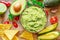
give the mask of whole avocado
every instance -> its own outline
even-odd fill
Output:
[[[60,4],[60,0],[44,0],[43,2],[46,8],[47,7],[52,7],[56,6]]]

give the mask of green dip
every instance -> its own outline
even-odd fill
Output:
[[[20,20],[22,25],[26,30],[30,32],[35,33],[40,31],[45,27],[47,20],[45,13],[41,8],[33,6],[30,7],[23,11],[25,12],[22,13],[22,17],[21,20]]]
[[[0,4],[0,14],[4,14],[5,11],[6,13],[7,8],[5,4],[1,3]]]

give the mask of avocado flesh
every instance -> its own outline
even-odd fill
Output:
[[[37,34],[43,34],[49,32],[53,30],[57,27],[58,23],[56,23],[54,24],[49,26],[44,29]]]
[[[26,0],[19,0],[15,1],[11,6],[10,9],[10,13],[15,16],[16,16],[20,15],[25,8],[26,6]],[[15,12],[14,7],[14,6],[16,3],[20,3],[22,6],[21,10],[19,12]]]
[[[5,11],[6,13],[7,8],[5,4],[1,3],[0,4],[0,14],[4,14]]]
[[[42,28],[43,30],[46,24],[47,20],[46,16],[44,12],[41,8],[34,6],[32,6],[30,7],[23,11],[25,12],[22,13],[21,22],[22,26],[28,31],[34,33],[36,33],[42,30]]]
[[[51,32],[50,32],[46,34],[38,36],[38,40],[42,39],[47,40],[51,40],[57,38],[59,36],[59,32],[55,31]]]

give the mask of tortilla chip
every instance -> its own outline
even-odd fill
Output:
[[[3,34],[4,29],[5,30],[9,30],[12,26],[11,24],[0,24],[0,36],[4,35]]]
[[[15,35],[17,34],[18,30],[5,30],[4,33],[8,38],[10,40],[12,40]]]
[[[12,25],[10,24],[0,24],[0,30],[6,30],[10,29]]]
[[[3,38],[1,39],[5,40],[9,40],[5,35],[1,37]],[[17,36],[13,36],[15,37],[11,40],[18,40],[18,37]]]
[[[2,40],[10,40],[5,36],[6,35],[2,36]]]
[[[0,32],[0,37],[4,35],[3,31]]]
[[[28,40],[35,40],[33,38],[33,34],[29,32],[25,31],[19,36],[22,38],[24,38]]]
[[[13,36],[15,37],[11,40],[19,40],[17,36]]]

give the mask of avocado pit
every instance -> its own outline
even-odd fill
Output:
[[[19,12],[21,10],[22,6],[20,3],[16,3],[14,6],[14,10],[15,12]]]

